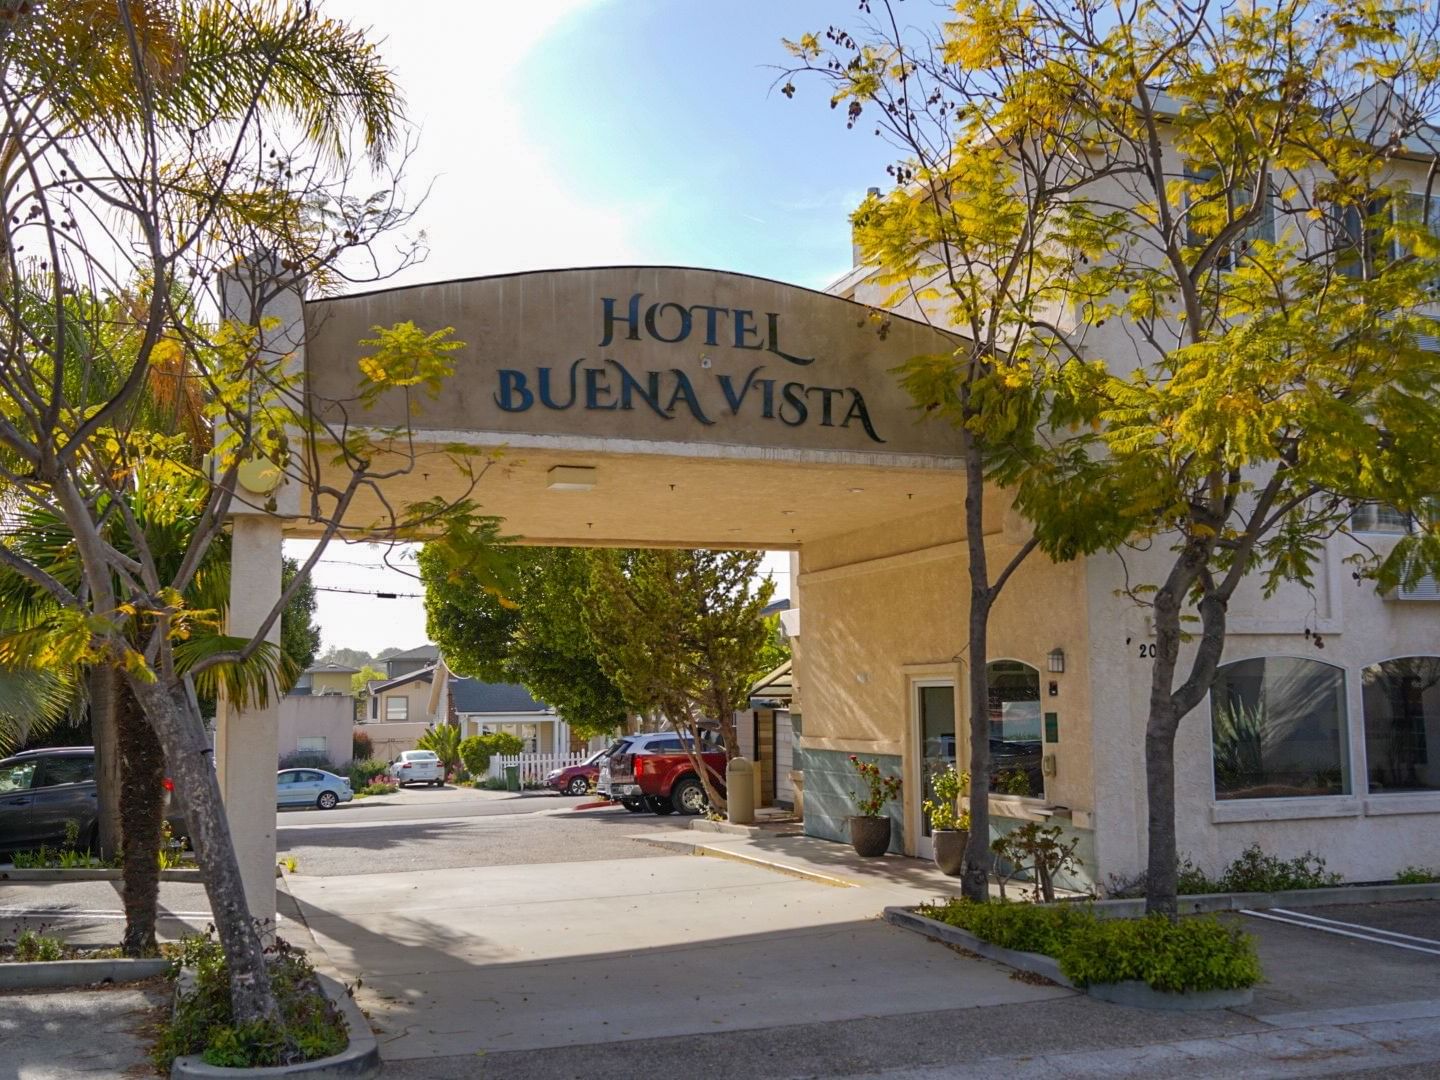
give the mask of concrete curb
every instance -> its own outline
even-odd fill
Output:
[[[339,1007],[347,1028],[350,1043],[341,1053],[315,1061],[286,1066],[243,1068],[218,1067],[206,1064],[198,1054],[175,1058],[170,1073],[171,1080],[219,1080],[227,1078],[303,1077],[312,1079],[345,1078],[349,1080],[368,1080],[379,1075],[381,1064],[377,1041],[364,1016],[342,984],[327,975],[316,973],[327,996]],[[176,989],[177,999],[191,974],[182,970]]]
[[[1064,987],[1078,989],[1061,971],[1058,962],[1049,956],[1006,948],[987,942],[960,928],[921,916],[906,908],[889,906],[882,912],[885,921],[898,927],[959,947],[983,957],[1026,972],[1044,977]]]
[[[1337,886],[1313,889],[1279,891],[1271,893],[1226,893],[1183,895],[1177,898],[1179,914],[1196,914],[1278,907],[1289,908],[1440,899],[1440,883]],[[1142,897],[1091,901],[1096,914],[1102,917],[1136,917],[1144,914],[1145,902]]]
[[[122,880],[123,873],[119,868],[29,869],[7,868],[0,869],[0,881],[28,882]],[[201,883],[203,879],[198,868],[163,869],[158,874],[161,881],[183,881]]]
[[[1142,981],[1128,980],[1120,983],[1094,984],[1086,988],[1086,993],[1095,999],[1119,1005],[1163,1011],[1200,1011],[1224,1009],[1250,1004],[1254,996],[1253,988],[1203,991],[1169,992],[1156,991]]]
[[[109,959],[87,959],[18,963],[0,963],[0,991],[25,989],[87,986],[107,982],[114,983],[134,981],[148,978],[164,973],[171,962],[162,958],[135,959],[131,958],[113,958]]]

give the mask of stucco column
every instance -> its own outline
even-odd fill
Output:
[[[268,706],[239,708],[222,697],[217,708],[216,768],[251,915],[272,924],[275,918],[276,776],[278,761],[279,705],[273,687]],[[300,514],[302,481],[299,471],[300,458],[293,451],[289,463],[277,463],[255,456],[240,465],[231,508],[231,577],[227,629],[231,635],[252,638],[281,598],[283,522]],[[221,304],[227,317],[253,330],[259,356],[284,376],[302,377],[304,370],[304,313],[301,283],[286,275],[275,257],[261,254],[237,264],[224,275]],[[281,621],[277,617],[265,636],[271,643],[280,641]],[[302,408],[296,389],[282,390],[297,410]]]
[[[218,705],[216,742],[218,778],[252,917],[273,922],[275,916],[276,808],[279,708],[274,694],[265,708],[251,706],[241,711],[222,697]],[[239,636],[252,637],[281,595],[282,521],[269,515],[246,515],[233,518],[228,633]],[[268,641],[279,642],[280,624],[277,619],[266,635]]]

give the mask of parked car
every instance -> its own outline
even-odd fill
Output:
[[[580,764],[561,769],[554,770],[547,775],[544,784],[558,792],[577,796],[587,794],[598,780],[601,759],[609,753],[608,747],[597,752]]]
[[[709,801],[691,756],[683,750],[677,752],[637,755],[633,760],[633,784],[644,796],[648,807],[661,815],[676,812],[686,815],[697,815],[709,810]],[[701,749],[701,763],[711,772],[711,781],[723,796],[727,756],[723,749]]]
[[[65,841],[67,822],[76,822],[80,847],[93,849],[97,846],[99,809],[95,778],[95,752],[92,746],[29,749],[0,761],[0,852],[7,853],[60,845]],[[184,836],[183,824],[170,810],[170,781],[166,781],[165,812],[175,836]]]
[[[277,806],[306,806],[313,805],[323,810],[334,809],[339,803],[351,801],[354,796],[348,779],[324,770],[314,769],[288,769],[277,772]]]
[[[615,742],[601,761],[597,790],[607,798],[620,802],[629,811],[639,813],[648,810],[663,814],[672,813],[674,808],[667,798],[645,792],[636,782],[635,759],[640,756],[659,754],[677,754],[685,756],[686,742],[676,732],[657,732],[626,736]]]
[[[409,750],[402,752],[390,766],[390,771],[398,786],[402,787],[416,783],[423,783],[441,787],[444,782],[444,769],[438,757],[432,750]]]

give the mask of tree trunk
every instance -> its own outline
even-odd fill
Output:
[[[968,431],[963,433],[966,464],[966,487],[965,510],[970,589],[967,654],[969,659],[968,673],[970,772],[969,807],[971,825],[965,853],[961,882],[963,896],[977,902],[987,902],[991,859],[988,797],[989,791],[989,700],[987,667],[988,621],[992,601],[983,529],[984,472],[982,456],[973,436]]]
[[[148,682],[130,676],[126,679],[160,738],[174,783],[189,816],[188,823],[212,912],[212,918],[227,959],[230,978],[232,1011],[236,1027],[259,1022],[278,1023],[279,1017],[265,963],[261,929],[250,914],[213,760],[213,747],[192,695],[182,681],[172,678]]]
[[[92,741],[95,748],[95,776],[97,791],[98,854],[103,859],[111,859],[121,850],[122,838],[120,800],[121,783],[115,696],[121,678],[110,665],[98,664],[91,668],[88,676]]]
[[[122,785],[120,795],[123,846],[122,894],[126,917],[122,946],[127,956],[137,957],[155,954],[159,882],[159,851],[162,841],[164,799],[165,760],[159,739],[128,686],[118,678],[115,683],[114,705],[120,744]]]

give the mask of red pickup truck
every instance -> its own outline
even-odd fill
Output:
[[[651,807],[667,803],[677,812],[687,815],[698,815],[709,810],[708,798],[689,754],[684,752],[635,755],[633,759],[633,783],[645,796]],[[704,764],[712,770],[711,780],[723,795],[726,756],[723,750],[703,752],[700,756]]]

